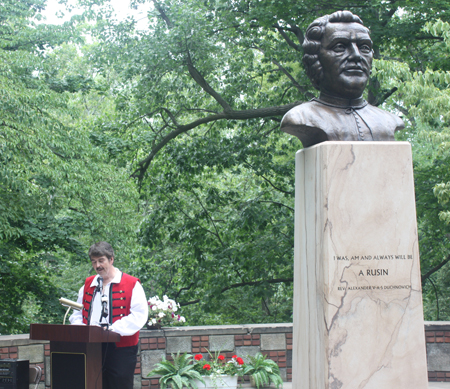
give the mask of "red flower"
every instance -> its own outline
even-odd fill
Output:
[[[218,360],[222,361],[226,358],[222,355],[219,355],[218,358]]]
[[[203,357],[203,355],[201,354],[196,354],[194,357],[195,360],[198,361],[202,359]]]
[[[211,368],[211,366],[209,364],[205,364],[203,367],[203,369],[210,370]]]
[[[243,359],[239,357],[235,360],[237,361],[239,365],[243,365],[244,363]]]
[[[237,358],[237,355],[233,355],[232,358],[235,359]]]

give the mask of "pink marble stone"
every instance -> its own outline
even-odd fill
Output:
[[[293,389],[416,389],[427,388],[427,370],[414,191],[411,150],[408,142],[326,142],[297,152],[296,161],[296,206],[295,227]]]

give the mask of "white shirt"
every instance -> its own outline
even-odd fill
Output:
[[[129,336],[134,334],[142,328],[146,324],[148,317],[148,305],[143,288],[140,282],[136,282],[132,292],[130,314],[121,318],[112,324],[109,329],[123,336]],[[100,318],[102,309],[101,302],[101,293],[96,293],[92,304],[90,325],[100,325]],[[115,276],[111,282],[103,285],[103,294],[109,296],[109,290],[112,283],[120,283],[122,272],[116,268],[116,272]],[[69,318],[71,324],[79,325],[83,325],[82,311],[75,311]],[[79,290],[77,302],[82,304],[84,295],[84,284]],[[112,312],[109,305],[109,298],[107,299],[108,317],[102,319],[102,323],[109,323],[109,319]],[[90,286],[94,287],[98,286],[98,274],[93,280]]]

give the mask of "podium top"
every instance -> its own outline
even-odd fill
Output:
[[[75,325],[43,324],[30,324],[30,339],[35,340],[44,340],[64,342],[96,343],[111,342],[116,342],[120,341],[120,335],[112,331],[106,331],[102,328],[97,326]]]

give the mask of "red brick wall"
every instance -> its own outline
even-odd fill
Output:
[[[427,344],[434,343],[450,343],[450,331],[445,331],[427,330],[425,331],[426,341]],[[428,381],[433,382],[450,382],[450,371],[428,371]]]
[[[260,334],[251,334],[247,335],[235,335],[235,347],[238,346],[260,346]]]
[[[199,353],[206,354],[212,336],[227,335],[234,337],[234,347],[244,348],[249,347],[259,349],[266,341],[266,334],[284,334],[286,342],[286,349],[262,350],[262,352],[277,363],[281,369],[286,369],[286,381],[292,381],[292,342],[293,338],[292,327],[286,324],[276,325],[270,325],[266,327],[262,325],[249,326],[248,332],[237,334],[235,329],[224,326],[197,329],[193,327],[183,328],[183,332],[174,335],[172,330],[152,332],[144,331],[140,339],[140,351],[153,350],[161,350],[162,355],[166,355],[167,360],[171,358],[167,351],[167,339],[171,336],[190,336],[189,332],[194,331],[191,336],[191,354]],[[425,322],[425,334],[428,347],[446,355],[445,352],[450,346],[450,322]],[[29,341],[24,335],[0,337],[0,359],[14,359],[19,357],[21,347],[29,345]],[[141,356],[139,356],[134,374],[141,379],[143,389],[159,389],[159,383],[157,378],[142,377],[143,368]],[[444,371],[428,371],[428,381],[443,381],[450,382],[450,363],[449,368]],[[50,345],[46,342],[42,342],[43,356],[50,357]],[[236,353],[227,351],[222,354],[229,360]],[[45,383],[45,368],[44,363],[38,363],[44,372],[41,381]],[[431,370],[433,364],[436,359],[430,359],[429,364]],[[447,366],[434,363],[436,369]],[[434,354],[430,354],[432,358],[436,358]],[[35,344],[39,342],[30,342]]]
[[[192,336],[192,353],[207,353],[207,349],[209,346],[209,336]]]
[[[166,341],[165,337],[157,337],[153,338],[140,338],[140,346],[141,350],[145,350],[166,349]],[[147,379],[143,378],[141,382],[141,389],[148,389],[152,388],[159,387],[158,379]],[[141,375],[141,365],[140,356],[138,356],[138,360],[135,371],[135,374]]]
[[[277,363],[280,368],[285,368],[287,372],[287,380],[292,381],[292,332],[284,333],[286,341],[286,350],[268,351],[262,351],[263,354]],[[210,337],[209,335],[191,335],[191,354],[203,353],[204,357],[208,358],[208,352]],[[261,333],[252,333],[244,335],[234,335],[234,350],[237,347],[254,346],[258,347],[261,346]],[[166,338],[161,333],[155,334],[155,337],[141,337],[141,350],[160,349],[165,349],[166,343]],[[142,389],[159,389],[159,382],[158,378],[142,378]],[[227,351],[222,353],[228,362],[237,353],[233,352]],[[165,353],[166,360],[172,360],[171,353]],[[244,382],[249,382],[249,376],[243,376]],[[286,354],[290,353],[290,357],[289,362]],[[137,368],[135,374],[138,374]],[[186,334],[181,335],[186,337]],[[288,331],[292,331],[290,328]]]

